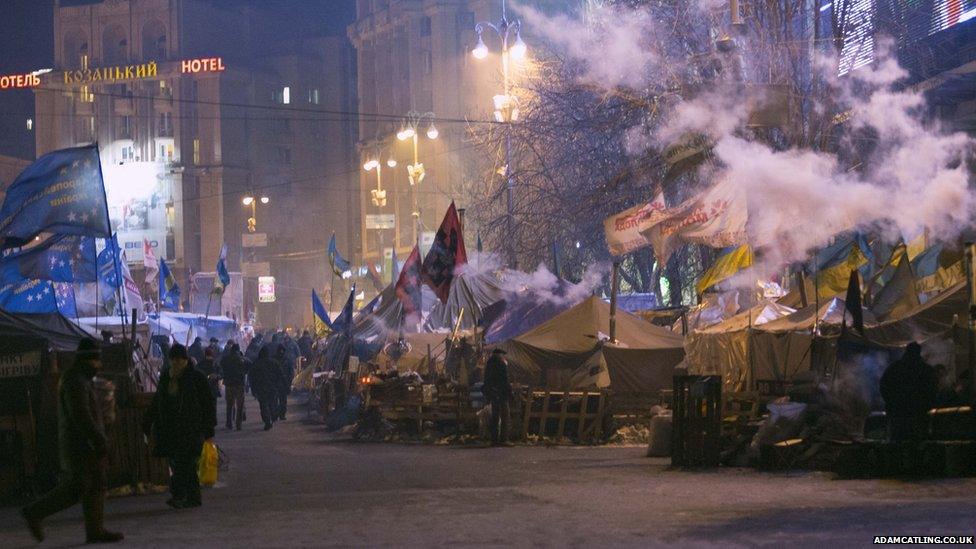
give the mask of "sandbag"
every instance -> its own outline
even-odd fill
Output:
[[[672,435],[673,417],[670,411],[652,417],[650,422],[649,435],[649,441],[647,453],[647,457],[667,457],[671,456]]]

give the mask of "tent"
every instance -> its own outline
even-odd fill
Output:
[[[80,340],[87,337],[101,339],[96,333],[78,325],[59,313],[25,314],[15,314],[0,310],[0,337],[8,338],[33,337],[45,338],[53,349],[60,350],[75,350]]]
[[[528,288],[518,292],[510,292],[505,297],[502,312],[490,323],[485,332],[485,342],[490,345],[506,342],[540,325],[582,301],[582,298],[576,298],[573,289],[573,284],[562,279],[557,279],[554,288],[546,290],[552,295],[545,295]]]
[[[503,298],[504,292],[498,279],[490,273],[464,273],[455,277],[450,288],[447,303],[435,301],[424,323],[424,327],[426,331],[447,330],[453,330],[462,309],[464,312],[461,318],[461,329],[470,329],[481,322],[485,308]]]
[[[607,343],[609,328],[610,306],[598,297],[592,296],[501,346],[509,353],[510,370],[516,380],[527,384],[563,388],[572,385],[571,380],[580,368],[593,363],[593,354],[601,351],[609,376],[611,390],[624,392],[653,392],[670,386],[673,369],[683,358],[682,336],[644,321],[624,311],[617,311],[616,326],[616,343]]]

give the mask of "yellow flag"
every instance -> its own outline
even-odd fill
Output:
[[[861,251],[858,245],[854,245],[847,259],[833,266],[818,272],[816,280],[817,290],[819,297],[832,297],[846,292],[850,278],[850,272],[859,268],[867,263],[867,259]]]
[[[712,266],[701,277],[696,287],[698,293],[701,294],[707,289],[732,276],[741,270],[752,266],[753,262],[753,252],[751,248],[748,244],[744,244],[718,257]]]

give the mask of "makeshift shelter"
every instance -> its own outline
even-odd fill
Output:
[[[470,329],[479,324],[483,317],[484,309],[503,298],[504,292],[498,279],[490,273],[476,273],[472,274],[464,273],[455,277],[450,288],[447,303],[443,303],[439,300],[435,301],[424,323],[425,331],[453,330],[460,315],[462,329]]]
[[[602,353],[610,380],[610,389],[625,392],[653,392],[670,386],[673,369],[683,358],[682,336],[644,321],[624,311],[616,311],[616,343],[608,343],[610,306],[598,297],[592,296],[534,328],[502,345],[509,353],[510,371],[518,381],[532,385],[563,388],[572,387],[572,378],[582,366],[593,365],[593,353]],[[576,375],[577,379],[592,377]]]
[[[100,339],[96,332],[87,329],[78,325],[59,313],[27,314],[15,314],[0,310],[0,338],[7,339],[25,338],[25,337],[46,339],[51,348],[57,350],[72,351],[76,349],[79,341],[83,338],[88,337]]]
[[[486,328],[484,337],[487,344],[494,345],[508,341],[531,330],[581,302],[583,297],[574,297],[580,293],[573,291],[573,284],[562,279],[558,279],[554,288],[550,291],[551,295],[543,295],[528,288],[518,292],[510,292],[505,297],[501,312]]]

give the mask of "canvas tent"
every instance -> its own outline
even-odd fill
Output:
[[[426,319],[424,326],[427,331],[445,330],[453,330],[459,316],[464,311],[461,321],[461,329],[470,329],[479,323],[483,317],[483,310],[490,305],[502,299],[504,293],[498,280],[495,276],[489,273],[478,273],[470,274],[466,273],[455,277],[450,288],[447,303],[443,303],[439,300],[435,301]]]
[[[75,350],[81,338],[90,337],[100,339],[94,331],[90,331],[76,324],[59,313],[29,314],[15,314],[0,310],[0,337],[7,338],[39,337],[47,340],[52,348],[58,350]]]
[[[518,292],[510,292],[505,296],[502,311],[487,327],[485,333],[485,342],[491,345],[502,343],[510,340],[529,331],[582,301],[582,297],[574,297],[580,293],[573,291],[573,284],[562,279],[558,279],[553,288],[546,290],[550,295],[546,295],[528,288]]]
[[[616,344],[607,343],[609,328],[610,305],[597,297],[592,296],[501,346],[509,353],[510,371],[517,381],[531,385],[564,388],[571,385],[571,381],[580,368],[594,363],[592,359],[595,353],[600,352],[610,378],[610,388],[616,391],[631,392],[653,392],[670,386],[673,369],[683,358],[682,337],[666,329],[651,324],[623,311],[617,311]]]

